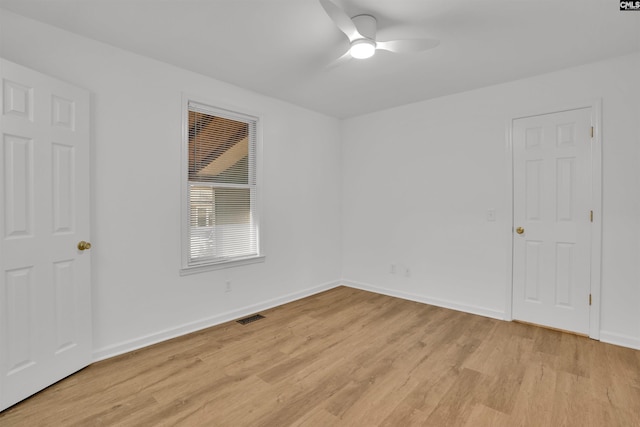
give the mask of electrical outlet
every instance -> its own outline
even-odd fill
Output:
[[[225,292],[226,293],[230,293],[232,291],[231,282],[232,281],[226,281]]]
[[[396,270],[397,270],[396,264],[392,263],[390,266],[390,273],[392,274],[396,274]]]
[[[487,221],[492,222],[496,221],[496,213],[495,209],[489,209],[487,212]]]
[[[411,277],[411,271],[409,267],[404,267],[404,268],[403,272],[405,277]]]

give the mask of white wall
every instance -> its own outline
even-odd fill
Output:
[[[602,97],[603,113],[603,234],[602,297],[601,306],[601,340],[640,347],[640,190],[639,148],[640,144],[640,86],[635,83],[640,72],[640,55],[636,54],[589,65],[418,103],[347,120],[343,124],[343,278],[349,283],[361,287],[501,318],[505,316],[507,281],[507,244],[511,218],[507,198],[507,156],[505,135],[507,120],[525,112],[546,111],[564,105]],[[487,210],[494,208],[497,213],[497,222],[487,222]],[[390,274],[390,263],[398,263],[399,273]],[[410,267],[410,277],[402,276],[402,266]]]
[[[245,314],[258,309],[336,285],[341,275],[341,229],[340,122],[335,119],[81,37],[1,10],[1,57],[88,89],[92,94],[93,145],[92,178],[92,264],[93,270],[95,354],[98,358],[125,351],[169,336]],[[199,95],[213,102],[261,113],[263,122],[264,158],[263,214],[267,257],[264,263],[180,277],[180,184],[181,96],[183,92]],[[225,280],[232,280],[232,293],[224,294]]]

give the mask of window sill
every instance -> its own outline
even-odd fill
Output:
[[[214,263],[190,266],[191,267],[183,267],[180,271],[180,276],[184,276],[194,274],[205,272],[235,267],[245,265],[264,262],[266,256],[262,255],[249,258],[239,259]]]

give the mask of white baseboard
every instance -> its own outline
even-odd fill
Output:
[[[600,341],[616,345],[635,349],[640,350],[640,340],[639,338],[617,333],[604,331],[600,331]]]
[[[303,298],[337,287],[341,285],[341,281],[333,281],[300,291],[292,293],[266,301],[251,305],[203,319],[167,329],[134,339],[111,345],[104,347],[93,352],[93,362],[95,362],[116,356],[180,336],[213,326],[246,316]]]
[[[394,289],[390,289],[350,280],[343,280],[342,284],[346,286],[390,296],[427,304],[482,316],[501,320],[505,320],[506,316],[504,312],[496,310],[488,309],[484,307],[459,303],[405,292]]]
[[[93,352],[93,362],[95,362],[116,356],[180,336],[223,323],[316,294],[342,285],[363,290],[454,310],[501,320],[508,320],[504,312],[487,308],[424,296],[350,280],[340,280],[325,283],[317,286],[269,300],[171,328],[134,339],[104,347]],[[625,335],[612,332],[600,331],[600,341],[621,346],[640,350],[640,339]]]

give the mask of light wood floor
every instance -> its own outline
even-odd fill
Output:
[[[267,318],[245,326],[231,322],[92,365],[0,414],[0,426],[81,426],[104,425],[141,426],[171,425],[202,426],[475,426],[640,426],[640,351],[604,344],[586,338],[526,325],[495,320],[347,288],[338,288],[261,313]]]

